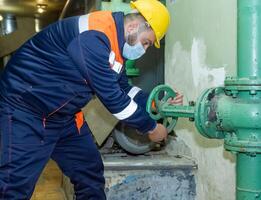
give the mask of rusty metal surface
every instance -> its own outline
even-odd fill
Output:
[[[195,184],[195,179],[193,173],[189,170],[149,170],[151,171],[136,172],[134,171],[122,173],[121,172],[107,173],[105,174],[106,178],[106,195],[108,200],[123,200],[121,199],[130,200],[194,200],[196,195]]]
[[[165,200],[194,200],[196,195],[196,189],[194,172],[198,168],[195,162],[191,157],[177,156],[169,156],[164,151],[145,156],[133,156],[120,154],[120,156],[115,155],[111,156],[104,156],[105,173],[106,183],[106,194],[108,200],[119,200],[123,199],[128,200],[156,200],[160,199]]]
[[[197,166],[195,162],[191,157],[185,156],[171,156],[164,151],[152,152],[144,156],[132,156],[123,152],[111,154],[102,154],[105,167],[105,171],[104,175],[106,180],[105,191],[108,200],[187,200],[194,200],[196,195],[195,173],[196,173]],[[68,178],[64,178],[63,183],[63,187],[68,198],[68,200],[72,200],[73,196],[73,187]]]

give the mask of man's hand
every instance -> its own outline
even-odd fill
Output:
[[[172,99],[167,100],[169,101],[167,102],[173,105],[183,105],[183,95],[177,92],[176,94],[178,95],[174,98]]]
[[[163,125],[158,123],[155,129],[151,131],[150,130],[148,136],[151,141],[154,142],[160,142],[167,139],[167,130]]]

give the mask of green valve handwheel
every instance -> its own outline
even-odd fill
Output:
[[[146,109],[149,114],[154,120],[158,120],[163,119],[163,124],[167,129],[169,134],[172,130],[173,130],[177,122],[178,117],[169,117],[164,115],[164,112],[162,112],[162,109],[169,104],[167,101],[176,97],[176,93],[168,86],[164,85],[160,85],[156,87],[155,87],[150,94],[148,99]]]

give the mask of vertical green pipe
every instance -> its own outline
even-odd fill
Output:
[[[237,35],[238,33],[237,52],[237,61],[238,69],[237,73],[239,78],[246,77],[257,77],[261,78],[261,0],[237,0],[238,8],[238,28]]]
[[[246,78],[255,77],[261,80],[261,0],[237,0],[237,14],[238,18],[237,31],[237,39],[238,37],[237,46],[237,72],[238,78]],[[237,154],[237,168],[236,166],[237,181],[236,192],[237,200],[261,200],[261,154],[257,154],[245,152],[241,152]],[[239,138],[247,141],[251,133],[249,129],[247,132],[243,131],[242,134],[238,134]],[[244,96],[250,100],[249,94]]]
[[[237,200],[261,200],[261,156],[260,154],[252,155],[244,153],[238,153],[237,156],[237,170],[236,168],[237,174],[237,192],[236,197],[237,195]]]

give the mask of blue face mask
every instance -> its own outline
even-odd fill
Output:
[[[142,42],[139,42],[133,46],[129,45],[126,41],[123,48],[123,56],[127,59],[134,60],[139,58],[146,52],[141,43]]]

